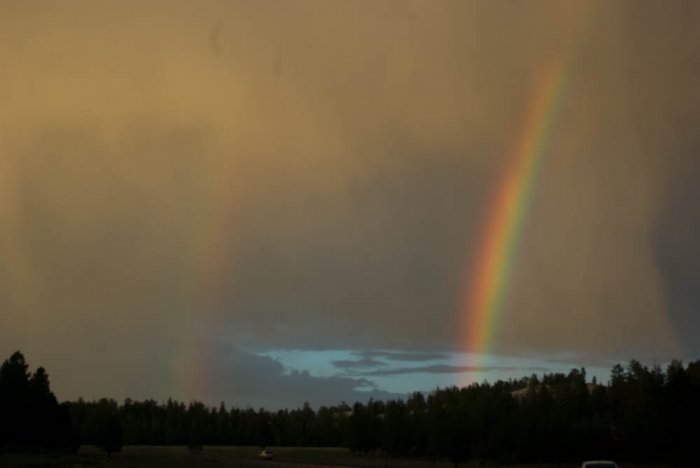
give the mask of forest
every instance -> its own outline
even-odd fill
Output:
[[[75,451],[83,444],[96,445],[109,453],[120,450],[123,445],[187,445],[195,449],[205,445],[345,447],[354,453],[381,453],[393,456],[446,459],[456,464],[468,460],[490,461],[499,463],[560,462],[590,458],[692,465],[700,415],[700,360],[688,363],[673,361],[663,369],[657,366],[648,367],[635,360],[612,367],[608,383],[587,382],[585,369],[573,369],[568,373],[554,373],[462,387],[438,388],[427,394],[416,392],[403,399],[347,403],[313,409],[308,403],[299,408],[274,411],[246,408],[209,407],[200,402],[112,400],[58,402],[50,388],[48,374],[41,366],[31,373],[22,353],[16,351],[0,367],[0,452]]]

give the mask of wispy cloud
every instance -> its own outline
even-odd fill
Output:
[[[514,371],[519,369],[517,367],[505,366],[465,366],[443,365],[428,365],[430,366],[406,367],[394,368],[374,370],[366,372],[358,372],[357,375],[368,376],[384,376],[408,374],[422,373],[439,374],[445,374],[464,373],[477,372],[481,373],[503,371]]]
[[[380,367],[388,365],[387,363],[376,359],[366,357],[361,359],[355,360],[336,360],[331,363],[336,367],[349,370],[352,369],[359,369]]]
[[[438,352],[423,352],[394,350],[384,350],[377,349],[373,350],[368,350],[358,351],[357,354],[362,356],[365,358],[383,358],[395,361],[420,361],[443,360],[450,358],[450,354]]]

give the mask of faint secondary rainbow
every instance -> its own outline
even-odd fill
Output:
[[[222,327],[223,297],[234,256],[231,251],[235,236],[234,226],[238,196],[236,180],[232,180],[230,168],[211,162],[201,163],[192,176],[188,194],[191,198],[190,211],[185,215],[192,221],[187,244],[189,248],[184,254],[184,261],[188,270],[181,283],[188,300],[174,306],[180,313],[172,319],[177,322],[178,335],[171,351],[169,390],[175,399],[197,399],[216,390],[215,377],[207,366],[213,359],[222,338],[218,333],[226,332]]]
[[[556,120],[572,67],[573,58],[576,47],[563,47],[569,54],[561,54],[546,67],[541,68],[532,88],[521,131],[506,160],[504,171],[487,207],[486,218],[470,273],[465,304],[465,322],[462,329],[463,349],[472,355],[471,364],[477,370],[487,364],[494,350],[494,339],[506,300],[512,271],[517,255],[518,241],[530,206],[533,193],[547,149],[547,144]],[[579,26],[584,26],[590,17],[591,9],[588,14],[579,16]],[[582,35],[578,34],[570,38],[579,42]]]

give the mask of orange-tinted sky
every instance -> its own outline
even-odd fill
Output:
[[[0,2],[0,353],[23,350],[31,364],[47,366],[59,396],[199,396],[222,384],[225,372],[280,374],[280,362],[249,353],[274,349],[460,351],[462,300],[489,199],[521,128],[533,85],[542,67],[568,43],[578,44],[522,236],[507,303],[495,344],[498,353],[544,357],[570,353],[583,360],[697,358],[700,302],[698,176],[700,84],[700,6],[695,2],[289,1],[47,2]],[[354,382],[328,379],[327,395],[352,390]]]

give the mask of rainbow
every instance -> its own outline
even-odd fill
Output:
[[[535,79],[521,131],[506,159],[506,165],[498,185],[487,206],[484,225],[476,251],[475,261],[471,265],[467,288],[462,336],[463,350],[469,354],[471,363],[477,371],[489,360],[494,349],[494,341],[508,293],[511,274],[517,255],[518,242],[530,206],[533,193],[547,150],[547,144],[557,118],[572,66],[575,47],[567,48],[562,49],[571,51],[566,58],[563,54],[551,61],[549,66],[540,68],[540,73]],[[577,33],[572,39],[579,41],[583,37]],[[585,20],[580,22],[579,27],[589,22]],[[580,15],[590,18],[590,9],[587,15]]]
[[[216,387],[206,363],[211,362],[219,337],[212,336],[212,331],[221,323],[222,299],[226,286],[228,262],[232,261],[233,256],[229,251],[232,244],[238,196],[236,180],[231,180],[225,167],[210,162],[201,164],[193,180],[189,195],[197,202],[191,204],[188,218],[194,220],[188,250],[184,254],[190,273],[183,279],[183,288],[187,288],[189,299],[175,308],[180,312],[172,319],[179,322],[178,326],[188,332],[184,336],[180,336],[171,350],[172,357],[169,364],[169,378],[168,389],[174,392],[171,397],[181,400],[195,399]]]
[[[534,186],[545,154],[546,142],[556,115],[564,82],[564,71],[560,68],[544,73],[531,101],[523,130],[487,211],[488,216],[479,246],[468,296],[468,321],[466,327],[466,340],[472,351],[483,352],[490,350],[500,313],[503,307],[510,277],[516,254],[517,243],[530,203]]]

